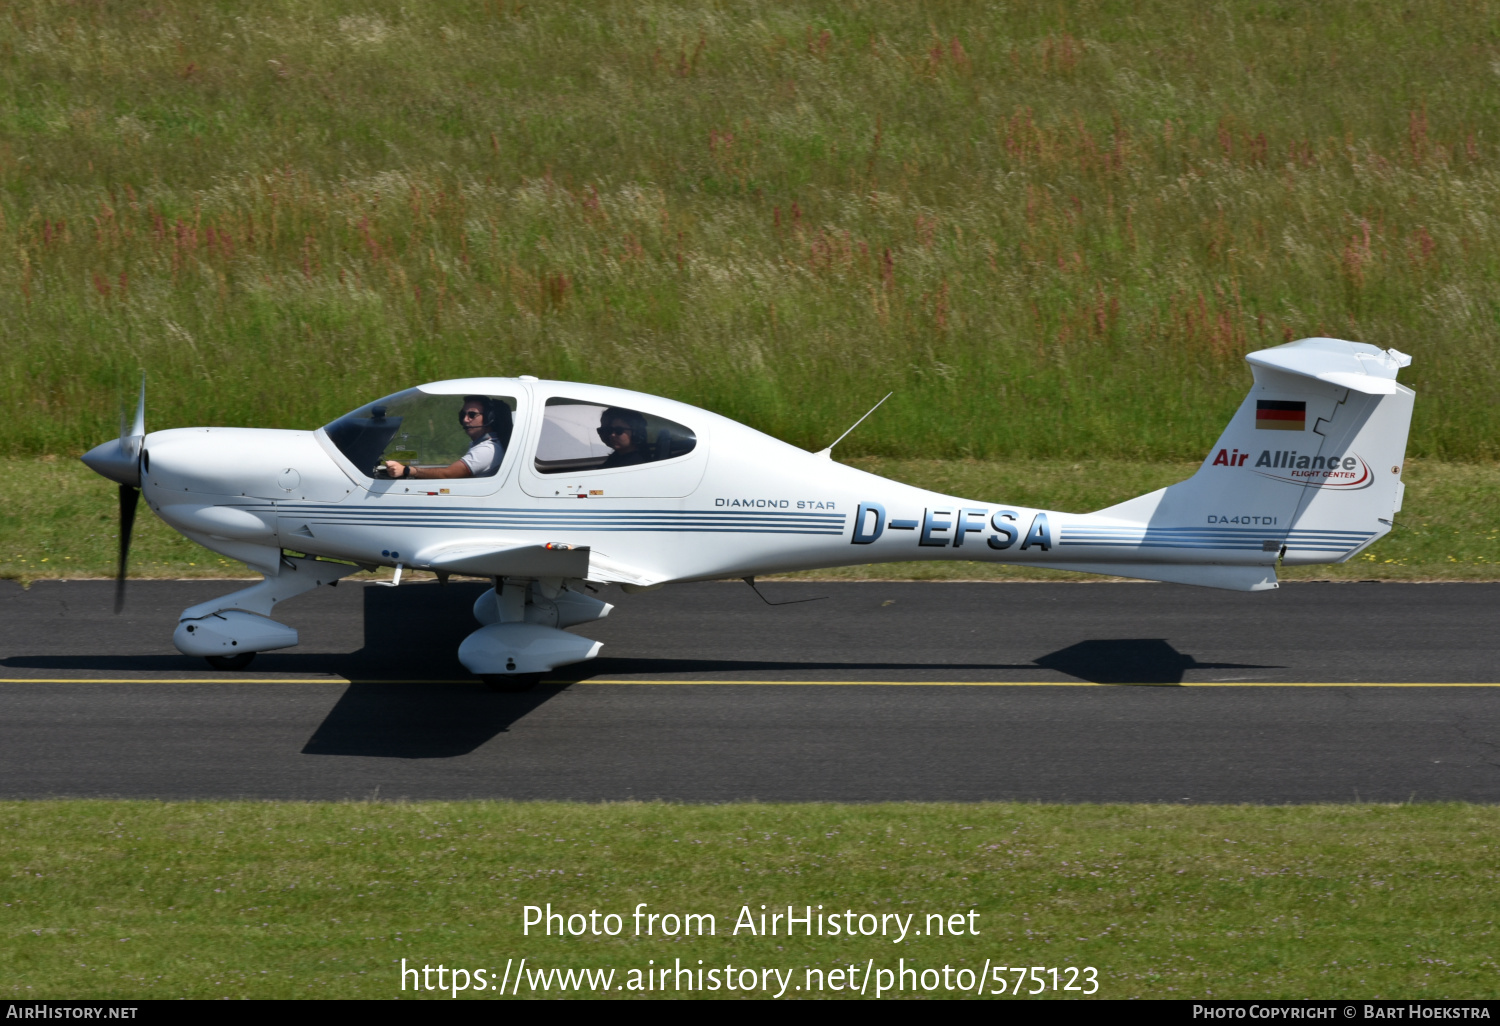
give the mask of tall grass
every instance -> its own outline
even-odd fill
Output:
[[[182,2],[59,4],[7,3],[0,27],[0,400],[8,414],[0,454],[75,453],[117,432],[119,407],[141,367],[150,371],[149,427],[205,423],[308,427],[417,380],[522,372],[636,387],[707,406],[806,446],[822,446],[888,389],[897,395],[844,444],[850,455],[1198,459],[1248,385],[1244,352],[1325,333],[1400,348],[1417,357],[1404,379],[1419,390],[1412,454],[1454,460],[1499,456],[1500,4],[1072,2],[1063,4],[609,3]]]

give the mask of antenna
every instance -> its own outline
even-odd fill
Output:
[[[879,401],[864,415],[860,418],[848,429],[826,448],[816,454],[831,459],[831,454],[834,447],[857,428],[861,423],[871,415],[894,393],[890,392]]]
[[[769,599],[757,588],[754,575],[741,578],[767,605],[776,606],[823,600],[829,596],[821,596],[799,599],[778,601],[774,602]]]

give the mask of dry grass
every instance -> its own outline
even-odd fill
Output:
[[[82,7],[33,1],[8,4],[0,32],[0,270],[0,401],[11,415],[0,449],[12,455],[75,454],[116,431],[117,406],[142,366],[151,372],[150,424],[310,426],[413,381],[476,373],[530,373],[638,387],[698,403],[816,449],[890,388],[897,396],[847,443],[849,453],[917,458],[1198,459],[1246,388],[1245,351],[1323,332],[1414,352],[1407,380],[1419,390],[1412,454],[1454,461],[1500,455],[1496,373],[1500,162],[1494,82],[1500,57],[1495,4],[1086,2],[1051,5],[724,2],[395,4],[115,2]]]

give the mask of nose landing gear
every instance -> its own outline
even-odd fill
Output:
[[[257,652],[296,646],[299,640],[297,630],[268,618],[276,603],[338,580],[358,571],[361,567],[283,554],[277,574],[240,591],[185,609],[173,638],[174,644],[183,654],[201,656],[216,670],[237,671],[247,667]]]

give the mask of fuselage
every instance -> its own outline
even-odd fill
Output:
[[[1414,394],[1395,380],[1405,354],[1335,339],[1308,339],[1248,355],[1255,383],[1194,476],[1095,513],[1074,514],[960,498],[890,481],[795,447],[711,412],[658,397],[604,386],[521,378],[471,378],[421,385],[375,400],[314,431],[188,427],[145,434],[144,386],[132,430],[85,453],[83,462],[120,487],[120,581],[123,588],[135,503],[142,493],[159,517],[191,539],[262,572],[264,581],[184,610],[172,641],[183,654],[207,657],[217,669],[242,669],[256,653],[298,645],[298,631],[269,618],[275,605],[369,567],[414,569],[492,579],[472,609],[480,626],[459,645],[458,660],[493,687],[522,691],[556,667],[596,657],[601,644],[565,630],[609,615],[611,603],[583,593],[578,581],[621,584],[627,591],[674,582],[894,561],[942,559],[1009,563],[1246,591],[1277,588],[1276,563],[1343,562],[1388,532],[1403,497],[1401,474]]]
[[[446,480],[382,480],[354,462],[323,427],[314,431],[188,427],[147,434],[141,486],[152,509],[170,525],[209,548],[274,574],[282,549],[365,564],[424,569],[433,554],[462,544],[555,543],[591,549],[591,579],[640,585],[902,560],[956,559],[1039,564],[1092,571],[1101,563],[1139,561],[1148,528],[1156,532],[1153,561],[1268,566],[1277,558],[1262,538],[1276,538],[1274,514],[1225,509],[1224,521],[1150,526],[1135,518],[1070,514],[961,498],[901,484],[802,450],[722,416],[659,397],[596,385],[490,377],[421,385],[421,393],[457,399],[468,392],[502,396],[514,403],[514,425],[500,470],[493,477]],[[634,466],[561,468],[543,459],[546,412],[561,403],[636,410],[697,440],[689,452]]]

